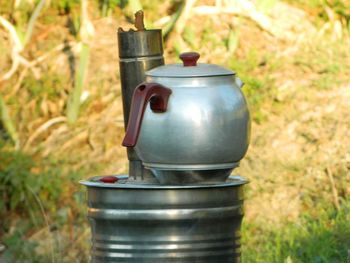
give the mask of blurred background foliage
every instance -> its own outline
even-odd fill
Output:
[[[252,140],[249,152],[237,171],[251,180],[246,190],[246,214],[243,226],[243,261],[251,262],[347,262],[350,254],[349,198],[350,190],[350,136],[349,132],[350,114],[350,56],[349,47],[350,17],[350,2],[346,0],[251,0],[168,0],[164,1],[148,0],[16,0],[0,2],[0,262],[87,262],[89,253],[89,229],[87,224],[84,191],[77,181],[98,174],[127,173],[126,151],[119,145],[124,132],[119,77],[116,32],[118,27],[132,28],[135,10],[143,9],[146,15],[146,28],[162,28],[165,40],[165,56],[167,63],[178,62],[178,53],[195,49],[200,53],[202,62],[220,64],[235,70],[245,83],[244,89],[253,117]]]

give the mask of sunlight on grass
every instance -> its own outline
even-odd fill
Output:
[[[326,204],[322,207],[329,207],[320,211],[316,218],[306,214],[296,222],[290,223],[277,227],[273,224],[257,225],[252,222],[245,222],[243,226],[243,244],[244,258],[243,262],[285,262],[289,259],[293,262],[346,262],[350,248],[350,230],[349,226],[350,218],[350,200],[344,200],[340,211],[335,210]]]
[[[245,83],[242,89],[247,98],[252,118],[252,138],[250,148],[239,169],[242,174],[251,180],[246,192],[246,216],[242,228],[244,262],[306,262],[347,262],[350,249],[350,176],[349,136],[350,66],[349,40],[350,32],[350,2],[345,0],[317,0],[197,1],[184,16],[186,1],[59,0],[55,1],[33,0],[4,1],[0,6],[0,214],[0,245],[5,244],[5,252],[0,252],[0,261],[5,263],[40,262],[87,262],[89,253],[89,231],[86,218],[85,192],[78,184],[78,180],[100,173],[105,174],[124,173],[128,170],[126,152],[120,145],[124,131],[119,73],[116,28],[133,28],[134,11],[144,8],[147,28],[163,28],[166,63],[178,62],[178,54],[185,51],[197,51],[201,54],[200,63],[213,63],[232,69]],[[179,20],[183,31],[175,33]],[[89,97],[86,103],[81,102],[86,93]]]

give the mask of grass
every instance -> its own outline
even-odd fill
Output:
[[[0,258],[4,262],[23,262],[29,260],[29,262],[60,262],[63,251],[58,248],[56,243],[60,242],[62,227],[65,226],[71,231],[70,242],[73,243],[76,238],[84,231],[85,221],[84,215],[85,207],[82,189],[78,186],[78,181],[84,171],[65,171],[62,167],[66,166],[66,162],[49,158],[45,160],[36,160],[32,157],[17,151],[6,150],[6,146],[4,144],[0,151],[0,191],[2,198],[0,201],[0,217],[4,219],[0,225],[0,230],[1,242],[6,246],[6,250]],[[41,252],[37,251],[44,243],[53,245],[47,251]],[[40,234],[44,229],[51,229],[43,236]],[[85,239],[82,243],[75,245],[78,250],[80,245],[85,245]],[[80,260],[84,261],[84,254],[80,256]],[[35,236],[42,236],[40,239]]]
[[[19,137],[17,131],[13,122],[13,120],[10,116],[7,105],[6,105],[4,100],[0,93],[0,119],[2,122],[2,124],[6,132],[6,134],[8,134],[12,141],[15,145],[17,148],[19,145]],[[0,130],[1,132],[1,128]]]
[[[349,260],[350,242],[350,229],[349,225],[350,219],[350,200],[343,200],[341,209],[338,211],[326,204],[323,205],[323,209],[319,211],[318,216],[305,215],[296,222],[288,223],[277,227],[273,224],[257,225],[252,222],[243,224],[243,262],[306,262],[310,263],[323,262],[346,262]]]
[[[329,11],[333,12],[337,16],[344,22],[344,26],[349,29],[350,15],[350,2],[347,0],[331,0],[327,1],[321,0],[311,0],[307,1],[299,0],[288,0],[290,3],[301,7],[306,9],[313,14],[313,19],[324,21],[328,21],[330,19],[329,15]]]
[[[26,31],[26,35],[25,36],[23,45],[24,45],[28,44],[32,36],[34,26],[37,19],[40,14],[40,13],[44,6],[45,2],[45,0],[41,0],[35,8],[31,17],[28,22],[28,26]]]
[[[88,44],[84,43],[82,43],[79,62],[78,71],[77,69],[74,85],[74,87],[71,94],[70,95],[67,106],[67,115],[69,123],[73,124],[77,121],[80,107],[81,103],[81,98],[83,90],[84,82],[89,61],[89,56],[90,48]]]
[[[79,58],[79,65],[76,74],[73,89],[69,97],[67,105],[67,115],[68,121],[71,125],[77,121],[80,107],[84,84],[86,77],[89,63],[90,45],[88,41],[92,32],[89,32],[88,26],[89,22],[92,28],[92,25],[88,17],[87,11],[88,7],[88,1],[82,1],[81,10],[81,26],[80,30],[81,44],[81,48]]]
[[[316,72],[315,78],[312,83],[312,86],[322,90],[323,89],[329,89],[342,83],[346,82],[347,78],[346,73],[350,71],[350,64],[347,60],[347,48],[342,41],[336,41],[324,40],[324,43],[321,43],[316,46],[307,47],[305,51],[310,55],[306,56],[300,56],[296,57],[294,61],[294,65],[304,70],[304,74],[315,74]]]
[[[116,68],[117,58],[105,51],[110,48],[116,48],[116,44],[107,46],[109,42],[115,41],[115,25],[125,23],[132,15],[125,15],[122,7],[127,1],[91,1],[89,12],[93,11],[92,20],[96,25],[97,37],[92,37],[90,47],[83,44],[80,54],[70,54],[79,58],[75,73],[75,82],[72,87],[68,67],[68,60],[63,60],[66,65],[59,64],[58,55],[34,68],[40,73],[37,77],[30,69],[15,96],[8,96],[17,81],[16,74],[11,80],[1,83],[3,97],[0,97],[1,118],[0,157],[0,211],[0,243],[6,245],[5,253],[0,254],[0,261],[9,262],[86,262],[89,251],[88,225],[85,216],[86,207],[83,188],[78,185],[78,180],[99,172],[125,172],[125,151],[118,144],[123,130],[121,118],[120,91],[117,86]],[[269,138],[267,133],[258,133],[262,128],[271,131],[275,121],[282,121],[281,132],[293,121],[300,121],[291,102],[298,99],[297,107],[302,104],[309,106],[302,114],[324,114],[318,109],[313,112],[309,108],[325,108],[324,99],[315,96],[327,91],[331,95],[339,87],[348,83],[349,69],[347,46],[340,40],[332,41],[326,36],[310,44],[302,45],[296,53],[285,56],[257,48],[258,44],[271,38],[255,28],[253,34],[244,30],[257,26],[240,17],[241,25],[237,27],[222,25],[228,17],[223,16],[216,20],[208,18],[187,23],[183,33],[184,42],[189,49],[200,50],[202,58],[214,63],[224,65],[236,71],[245,84],[243,90],[248,99],[255,127],[253,133],[261,135],[251,144],[258,154],[250,158],[250,174],[247,168],[244,175],[257,185],[256,189],[251,189],[247,199],[261,196],[287,182],[289,188],[297,188],[302,177],[310,177],[307,185],[300,190],[301,208],[298,217],[276,223],[256,218],[246,218],[242,228],[244,262],[347,262],[350,246],[350,202],[347,198],[348,182],[344,177],[349,171],[349,161],[342,154],[346,155],[347,151],[332,153],[331,159],[340,159],[332,168],[341,203],[339,212],[333,207],[329,184],[318,162],[311,163],[316,154],[308,155],[302,151],[299,161],[281,160],[275,157],[267,161],[259,154],[273,151],[274,138]],[[79,40],[79,30],[81,26],[80,1],[59,0],[44,8],[35,26],[31,26],[33,31],[32,43],[28,44],[22,54],[29,59],[48,50],[43,44],[53,41]],[[64,107],[71,123],[75,122],[79,114],[79,125],[54,124],[33,141],[29,153],[18,150],[13,146],[21,139],[24,143],[38,127],[52,118],[64,115]],[[342,132],[342,124],[323,122],[314,134],[315,121],[311,119],[301,126],[308,146],[319,147],[318,135],[326,128],[335,126],[334,133]],[[29,1],[21,0],[22,9],[16,11],[11,19],[18,29],[26,29],[35,5],[30,6]],[[324,1],[314,0],[307,3],[296,1],[302,6],[315,12],[318,22],[328,22]],[[179,13],[180,1],[167,1],[168,9],[162,6],[162,16],[171,15],[171,20],[165,26],[165,31],[170,31]],[[143,2],[148,20],[159,20],[159,12],[154,12],[160,3],[150,0]],[[80,101],[85,77],[88,77],[91,103],[85,103],[82,108]],[[333,0],[326,3],[346,20],[348,11],[339,7],[347,2]],[[276,93],[283,82],[291,82],[287,99],[276,99]],[[259,9],[268,14],[276,0],[261,0]],[[0,7],[7,19],[13,7],[8,2]],[[70,17],[75,33],[68,33],[68,27],[63,26]],[[291,47],[286,44],[272,41],[269,45],[280,44],[283,52]],[[174,44],[175,53],[184,51],[178,42]],[[46,13],[48,9],[58,16],[50,19]],[[113,21],[113,26],[99,16],[109,16],[108,21]],[[253,170],[260,165],[259,175],[255,175]],[[56,34],[44,30],[53,26]],[[330,144],[329,148],[337,150],[341,147]],[[316,169],[314,173],[308,174],[308,168]],[[166,60],[174,59],[175,55],[171,54]],[[47,244],[52,243],[54,247],[53,252]],[[330,115],[336,119],[339,112]],[[121,123],[120,127],[115,125],[117,119]],[[7,41],[0,44],[6,49]],[[132,1],[136,7],[140,1]],[[312,101],[307,95],[316,97]],[[87,63],[89,56],[93,63]],[[286,140],[289,145],[295,142]]]
[[[269,76],[269,72],[273,72],[274,68],[278,62],[275,57],[266,55],[264,56],[259,53],[256,49],[251,49],[244,58],[240,59],[233,59],[228,62],[228,66],[235,71],[242,80],[244,82],[243,91],[247,98],[250,109],[252,113],[252,117],[255,122],[260,123],[267,119],[265,115],[261,110],[261,105],[267,101],[267,100],[271,100],[271,104],[275,102],[270,98],[273,98],[276,87],[275,86],[274,79]],[[261,71],[268,72],[267,74],[261,74]]]

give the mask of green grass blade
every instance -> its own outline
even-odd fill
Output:
[[[235,31],[237,30],[230,29],[228,40],[227,47],[228,51],[230,54],[234,54],[238,46],[239,42],[239,32]]]
[[[163,27],[162,31],[163,33],[163,37],[165,37],[171,32],[180,16],[184,8],[185,4],[185,2],[183,2],[179,7],[175,13],[171,15],[171,17],[167,24]]]
[[[32,35],[33,29],[36,21],[39,15],[45,4],[46,0],[41,0],[36,7],[31,17],[30,18],[26,32],[24,40],[24,46],[28,43]]]
[[[1,95],[0,96],[0,114],[2,123],[6,131],[16,146],[17,148],[19,145],[19,137],[14,124],[10,116],[6,105]]]
[[[74,87],[71,94],[70,94],[67,106],[67,114],[68,122],[71,124],[75,123],[78,117],[80,105],[80,99],[82,94],[84,82],[84,78],[85,79],[88,66],[90,48],[88,44],[84,43],[82,43],[82,47],[80,52],[79,65],[75,78]]]
[[[102,3],[101,11],[102,15],[102,17],[106,17],[108,12],[109,6],[109,0],[103,0]]]

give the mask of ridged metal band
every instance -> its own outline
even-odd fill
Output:
[[[145,210],[137,209],[139,210],[131,209],[109,209],[89,208],[88,212],[88,216],[94,218],[98,219],[115,220],[181,220],[192,219],[190,220],[200,219],[204,217],[207,219],[217,218],[219,212],[220,216],[229,218],[231,216],[243,215],[242,205],[238,205],[234,206],[215,208],[207,208],[185,209],[149,209]]]
[[[158,56],[156,55],[162,56],[163,52],[162,39],[162,34],[160,29],[153,29],[155,30],[135,31],[118,32],[119,52],[119,57],[122,58],[145,57],[154,56]]]

